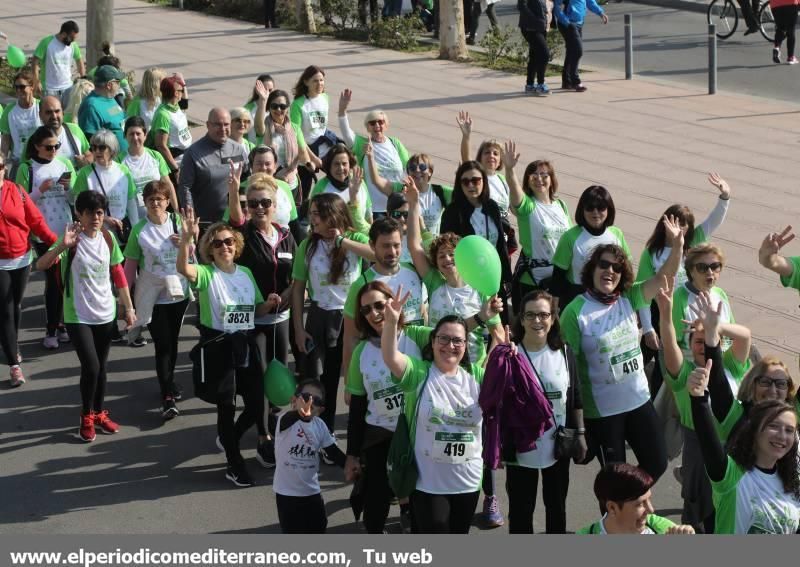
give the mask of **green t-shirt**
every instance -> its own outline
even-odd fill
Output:
[[[683,321],[694,321],[697,317],[689,306],[696,302],[697,295],[684,284],[675,289],[673,300],[672,321],[677,336],[678,344],[686,358],[692,357],[689,342],[689,328]],[[709,292],[714,309],[722,300],[721,322],[726,323],[735,323],[731,306],[726,292],[720,288],[715,286]],[[729,339],[723,338],[722,343],[723,350],[727,350],[731,344]]]
[[[196,264],[197,276],[194,286],[199,293],[200,311],[200,321],[203,326],[227,333],[253,329],[255,322],[255,307],[265,301],[251,271],[245,267],[236,265],[236,270],[230,274],[218,269],[214,264]]]
[[[117,219],[123,219],[130,216],[131,210],[128,203],[136,204],[137,208],[134,214],[138,217],[137,191],[133,176],[127,166],[121,163],[113,162],[107,168],[99,167],[89,164],[78,171],[76,179],[72,189],[72,194],[75,200],[82,191],[91,190],[105,195],[108,201],[108,214]],[[138,219],[129,218],[129,220],[138,222]]]
[[[410,296],[403,309],[405,319],[409,324],[422,321],[423,317],[422,309],[423,301],[423,294],[422,281],[412,265],[401,263],[396,274],[386,276],[378,273],[373,266],[362,273],[349,289],[344,307],[344,315],[351,319],[355,319],[357,308],[357,296],[361,289],[368,283],[375,280],[382,281],[388,285],[395,293],[400,285],[404,294],[410,291]]]
[[[168,134],[167,146],[170,148],[175,148],[183,150],[187,149],[192,143],[192,138],[188,123],[187,117],[177,104],[162,103],[155,111],[147,137],[145,144],[151,148],[155,148],[155,133],[164,133]]]
[[[366,184],[362,181],[357,197],[358,202],[355,214],[350,213],[358,230],[365,233],[369,231],[369,224],[364,220],[372,217],[372,201]],[[311,199],[318,194],[331,193],[335,194],[342,198],[346,203],[349,203],[349,188],[339,191],[330,182],[327,178],[323,178],[314,185],[310,192],[308,199]]]
[[[56,35],[50,35],[42,39],[34,50],[34,55],[40,62],[40,68],[39,79],[43,89],[62,90],[70,88],[72,84],[72,60],[80,61],[82,57],[79,44],[75,40],[68,46],[57,40]]]
[[[642,535],[650,534],[651,535],[661,535],[666,534],[668,530],[677,524],[668,519],[654,514],[648,514],[645,529]],[[576,535],[608,535],[603,525],[601,520],[576,531]]]
[[[553,265],[566,271],[568,281],[573,284],[580,284],[582,268],[588,260],[594,248],[604,244],[615,244],[621,247],[630,259],[632,255],[622,232],[617,226],[610,226],[601,234],[597,236],[593,235],[580,225],[576,225],[564,232],[558,242],[552,261]]]
[[[560,198],[549,204],[540,203],[534,198],[526,194],[518,207],[511,209],[517,216],[519,227],[519,239],[524,253],[527,258],[541,262],[551,263],[561,237],[568,231],[573,224],[566,204]],[[533,267],[533,275],[538,282],[552,276],[552,265]],[[528,285],[535,285],[529,270],[522,274],[520,281]]]
[[[789,276],[780,276],[780,282],[785,287],[800,290],[800,256],[786,258],[791,264],[793,268],[793,273]]]

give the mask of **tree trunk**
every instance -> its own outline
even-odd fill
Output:
[[[297,18],[299,24],[302,31],[313,34],[316,33],[316,29],[314,13],[311,0],[296,0],[295,3]]]
[[[440,0],[439,28],[440,44],[440,58],[451,60],[465,60],[469,58],[464,27],[464,21],[463,4],[462,0]]]
[[[87,47],[86,60],[87,69],[94,67],[100,57],[104,55],[102,47],[106,42],[110,45],[113,53],[114,27],[113,17],[114,7],[114,0],[86,0],[86,43]]]

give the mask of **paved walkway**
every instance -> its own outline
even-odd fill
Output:
[[[716,190],[705,181],[705,171],[718,170],[731,182],[734,193],[728,220],[714,238],[727,251],[729,264],[720,281],[732,299],[736,319],[752,328],[761,352],[779,352],[795,369],[800,342],[797,294],[780,288],[775,277],[757,265],[756,250],[765,233],[796,221],[800,204],[793,168],[800,131],[798,106],[731,94],[710,97],[695,89],[596,72],[584,76],[591,90],[584,94],[556,92],[546,100],[522,96],[522,77],[437,60],[426,54],[405,54],[276,30],[269,32],[247,23],[166,9],[133,0],[116,0],[116,48],[125,68],[140,72],[155,64],[186,75],[191,91],[190,116],[201,122],[212,105],[234,106],[247,100],[256,74],[269,71],[287,91],[305,66],[312,62],[325,68],[334,109],[338,91],[347,87],[354,89],[352,125],[359,124],[364,112],[379,105],[390,114],[393,132],[412,150],[433,154],[437,180],[451,183],[458,156],[457,110],[466,108],[473,116],[478,137],[516,138],[525,162],[543,156],[555,161],[562,193],[573,211],[580,192],[591,183],[607,185],[616,199],[618,223],[637,257],[660,212],[674,202],[687,203],[701,220],[716,202]],[[77,420],[76,359],[69,349],[47,354],[40,347],[43,312],[40,282],[36,279],[26,300],[22,351],[30,381],[22,390],[0,392],[0,453],[3,457],[4,503],[0,531],[54,533],[84,530],[92,533],[249,532],[275,530],[274,508],[264,492],[230,491],[222,479],[221,457],[213,452],[213,409],[193,399],[184,403],[182,417],[163,427],[157,412],[156,384],[152,374],[152,346],[138,351],[116,346],[112,351],[109,405],[126,428],[114,439],[100,438],[91,445],[78,444],[72,439]],[[34,8],[23,0],[4,0],[0,28],[29,53],[41,36],[57,31],[60,22],[71,17],[84,25],[83,1],[39,0]],[[569,506],[569,527],[574,529],[594,518],[595,503],[587,490],[595,468],[576,470]],[[340,476],[326,470],[324,477],[332,524],[338,530],[352,530]],[[668,474],[658,483],[656,503],[673,515],[679,506],[678,487]],[[208,512],[224,507],[242,512],[236,519]],[[189,327],[180,345],[184,354],[195,341]],[[186,354],[180,358],[181,379],[188,383]],[[268,483],[268,475],[258,470],[259,484]],[[800,244],[791,243],[789,253],[800,253]]]

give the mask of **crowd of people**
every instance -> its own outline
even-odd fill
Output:
[[[239,445],[247,429],[257,426],[256,461],[276,471],[272,482],[281,528],[285,533],[322,533],[328,524],[319,481],[320,462],[341,467],[363,502],[363,523],[368,533],[383,533],[392,504],[398,503],[403,529],[416,533],[467,533],[483,491],[483,521],[492,528],[505,524],[494,471],[505,467],[509,532],[531,534],[540,475],[547,533],[566,533],[570,466],[600,462],[594,489],[602,517],[578,533],[796,533],[800,527],[800,477],[798,473],[797,388],[784,361],[754,351],[747,326],[737,322],[720,280],[727,257],[712,235],[724,222],[731,203],[731,186],[717,174],[707,176],[718,197],[708,217],[700,222],[686,205],[672,204],[656,222],[635,271],[632,253],[616,221],[615,199],[605,186],[586,187],[572,215],[560,194],[554,162],[536,158],[522,169],[515,141],[482,140],[473,155],[473,120],[466,111],[458,114],[461,160],[450,187],[432,182],[435,165],[430,154],[411,151],[394,135],[387,112],[372,109],[354,131],[347,114],[354,92],[340,93],[335,131],[322,68],[311,65],[284,91],[269,74],[260,75],[243,107],[210,109],[203,138],[193,139],[187,120],[188,90],[183,76],[149,68],[134,98],[117,58],[108,52],[90,72],[92,90],[72,81],[72,63],[84,73],[75,22],[65,22],[59,33],[43,40],[34,58],[36,72],[23,68],[13,78],[17,99],[0,115],[0,342],[14,388],[26,383],[17,341],[22,301],[32,268],[45,272],[45,350],[72,344],[79,359],[81,404],[78,437],[86,442],[121,431],[105,404],[109,345],[126,338],[132,348],[153,342],[162,418],[176,419],[184,393],[175,372],[185,317],[197,302],[199,341],[191,351],[193,396],[217,407],[217,444],[226,457],[226,478],[238,488],[254,484]],[[680,421],[682,524],[654,515],[651,488],[668,467],[668,442],[661,422],[674,411]],[[494,294],[478,290],[461,275],[455,251],[466,236],[485,238],[500,260],[501,282]],[[789,227],[764,239],[757,259],[789,288],[800,289],[800,257],[784,257],[780,250],[795,237]],[[293,366],[298,385],[289,400],[269,400],[262,376],[272,361]],[[404,446],[413,459],[412,484],[405,487],[388,461]],[[346,444],[338,445],[335,419],[341,392],[347,406]],[[625,464],[628,446],[638,465]]]

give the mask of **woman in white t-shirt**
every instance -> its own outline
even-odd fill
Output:
[[[136,116],[140,117],[144,121],[145,127],[145,132],[149,129],[156,110],[162,103],[160,89],[160,83],[166,76],[166,72],[162,69],[157,67],[147,68],[143,74],[141,85],[137,94],[128,104],[126,110],[126,117],[130,118]]]
[[[169,176],[170,170],[160,153],[144,146],[147,130],[143,119],[138,116],[132,116],[125,121],[124,132],[128,147],[127,151],[117,156],[117,160],[128,168],[133,178],[136,189],[136,198],[139,211],[139,217],[143,218],[147,212],[143,196],[143,189],[148,182],[159,181],[169,189],[169,201],[174,211],[178,211],[178,203],[173,184]]]
[[[107,378],[106,364],[112,337],[112,330],[117,324],[116,304],[112,290],[112,282],[125,308],[125,321],[129,327],[135,323],[136,317],[122,265],[123,257],[115,237],[103,227],[105,212],[108,207],[107,199],[101,193],[86,191],[77,196],[75,206],[80,223],[67,225],[63,237],[37,261],[36,268],[44,271],[59,261],[63,283],[64,321],[81,365],[80,389],[82,404],[79,438],[88,443],[96,438],[96,427],[108,435],[119,431],[119,425],[111,420],[104,406]]]
[[[10,170],[10,177],[15,176],[18,164],[22,161],[27,140],[42,123],[39,116],[39,100],[34,97],[34,91],[36,80],[31,69],[25,69],[14,74],[13,85],[16,96],[16,100],[6,105],[0,117],[0,151],[7,157]]]
[[[163,79],[160,84],[161,98],[162,102],[155,112],[148,132],[147,145],[160,153],[169,167],[173,182],[177,183],[177,174],[183,154],[193,142],[185,112],[188,108],[188,91],[185,81],[181,75],[177,74]]]
[[[308,156],[315,168],[319,169],[322,165],[322,160],[331,146],[338,142],[338,138],[329,129],[329,98],[325,90],[325,71],[318,66],[310,65],[303,72],[299,78],[293,90],[294,99],[290,108],[290,121],[301,129],[305,142],[308,146]],[[308,196],[314,173],[300,169],[300,175],[304,200]]]
[[[544,290],[535,290],[526,295],[521,301],[519,312],[512,329],[521,357],[531,368],[553,409],[554,423],[537,441],[533,451],[516,454],[515,462],[506,462],[506,486],[509,504],[509,533],[533,533],[533,516],[535,509],[540,473],[545,511],[546,534],[566,534],[566,501],[568,493],[570,458],[555,459],[555,431],[561,426],[576,430],[581,452],[574,460],[579,463],[583,461],[587,451],[578,373],[574,356],[561,339],[558,313],[552,296]]]

